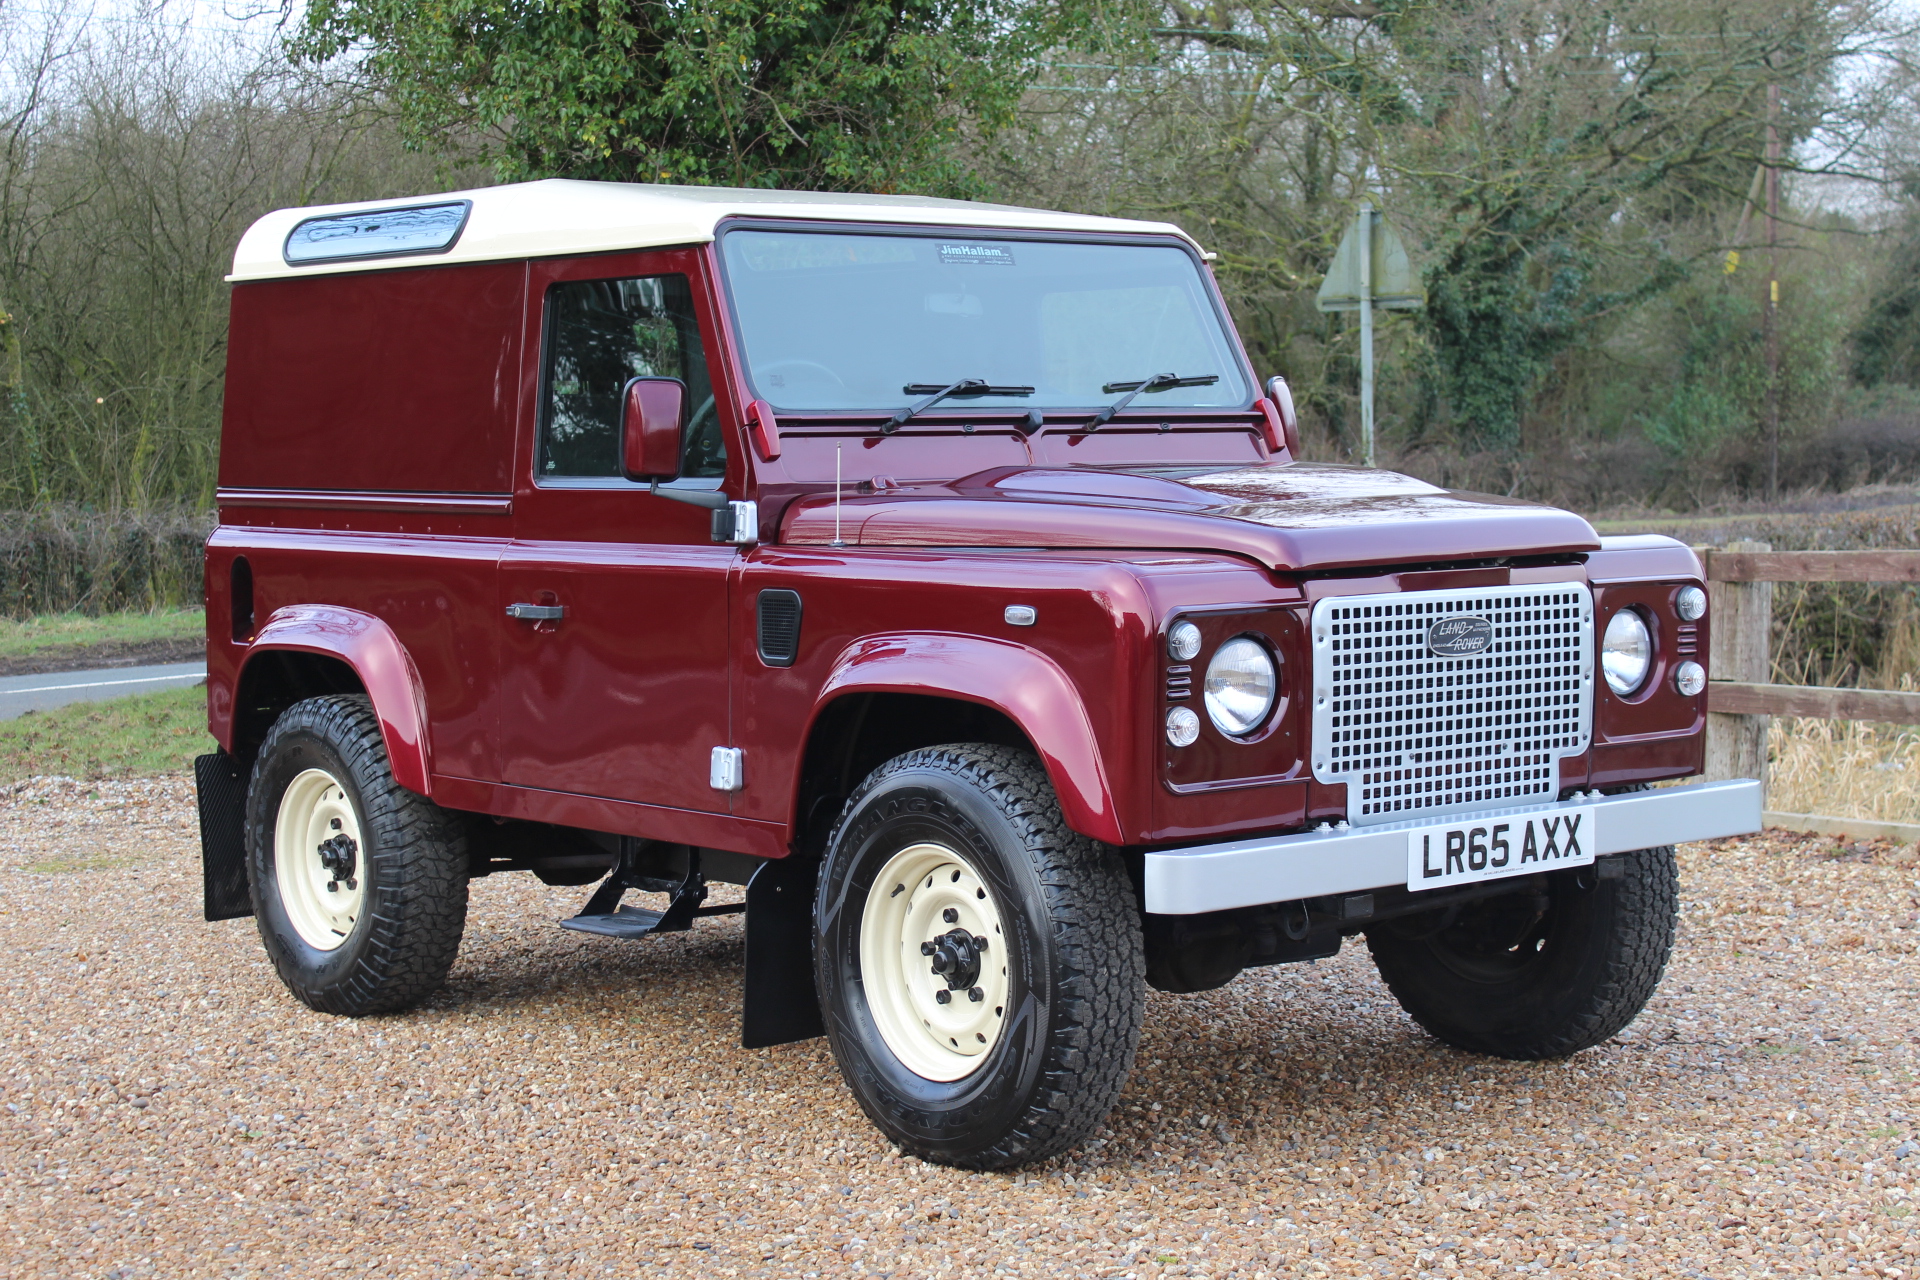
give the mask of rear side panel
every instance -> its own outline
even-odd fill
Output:
[[[219,481],[223,488],[377,492],[510,493],[510,467],[519,385],[524,263],[500,263],[243,283],[234,288]]]
[[[389,628],[418,672],[435,767],[460,776],[495,777],[498,703],[495,610],[497,563],[511,533],[513,449],[523,401],[524,263],[498,263],[246,282],[234,287],[219,496],[222,522],[208,547],[209,720],[216,739],[232,748],[237,675],[256,637],[230,597],[237,581],[249,585],[241,610],[260,626],[287,606],[330,606],[377,618]]]

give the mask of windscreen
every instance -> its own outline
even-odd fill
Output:
[[[1003,393],[950,399],[942,408],[1042,409],[1104,407],[1133,384],[1165,375],[1213,383],[1147,390],[1130,407],[1139,410],[1243,407],[1253,396],[1193,258],[1177,247],[922,236],[734,229],[721,241],[735,315],[754,392],[778,409],[790,411],[895,411],[933,389],[975,378]]]

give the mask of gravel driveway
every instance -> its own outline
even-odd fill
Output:
[[[963,1174],[898,1157],[868,1128],[819,1042],[751,1052],[736,1047],[742,935],[738,916],[637,945],[571,934],[554,927],[586,894],[511,875],[476,883],[467,939],[448,989],[412,1015],[356,1022],[308,1013],[272,977],[250,921],[201,923],[191,785],[169,780],[91,786],[45,779],[0,794],[0,1269],[6,1277],[333,1275],[1063,1276],[1574,1275],[1914,1274],[1920,1248],[1915,1222],[1920,871],[1909,852],[1782,837],[1683,848],[1684,920],[1677,961],[1649,1011],[1623,1038],[1564,1063],[1515,1064],[1454,1053],[1423,1037],[1385,994],[1361,945],[1317,965],[1253,971],[1219,992],[1151,1000],[1139,1066],[1108,1130],[1081,1152],[1015,1176]]]

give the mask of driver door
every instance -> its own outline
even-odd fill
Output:
[[[728,460],[707,362],[714,333],[691,253],[671,251],[533,264],[529,310],[540,331],[535,438],[514,501],[515,535],[500,564],[504,670],[501,728],[503,780],[528,787],[684,809],[726,813],[730,796],[709,786],[710,749],[729,743],[728,578],[739,549],[713,543],[708,510],[661,497],[622,476],[619,461],[621,389],[632,376],[675,377],[686,383],[687,423],[679,487],[718,489]],[[558,617],[509,617],[513,604],[559,609]]]

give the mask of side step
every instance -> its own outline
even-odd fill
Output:
[[[696,917],[742,913],[747,909],[744,903],[702,906],[708,892],[697,849],[689,848],[686,877],[676,886],[640,871],[637,858],[643,842],[635,837],[622,837],[618,862],[605,881],[600,884],[577,916],[559,922],[566,929],[602,936],[636,940],[654,933],[686,931]],[[620,905],[620,899],[629,888],[672,891],[673,898],[664,912]]]
[[[638,939],[656,932],[685,931],[690,923],[664,924],[674,914],[677,902],[663,912],[623,905],[613,913],[583,914],[560,921],[562,927],[576,931],[615,938]],[[686,914],[692,917],[743,913],[746,908],[745,902],[696,908]]]

